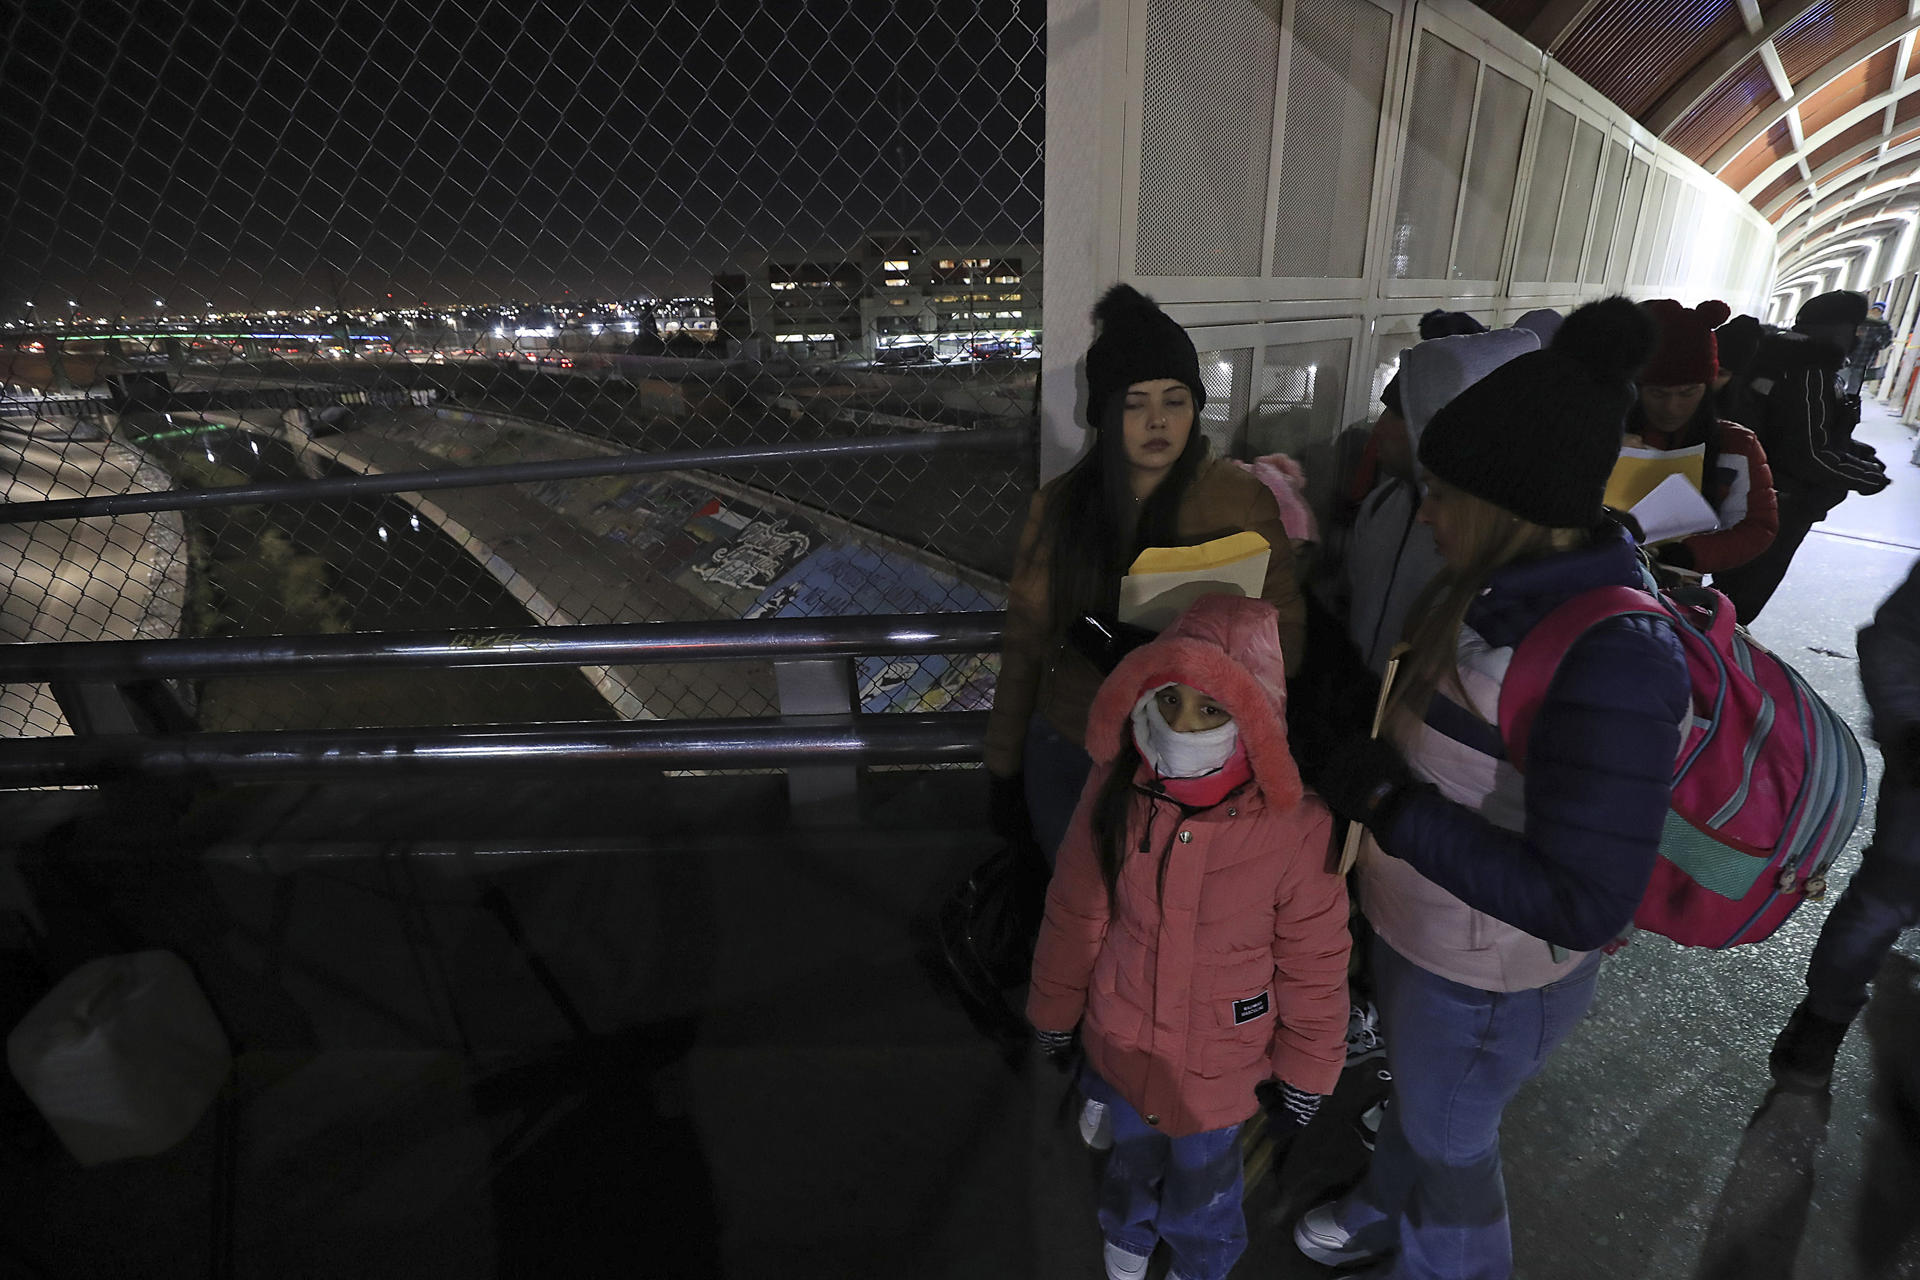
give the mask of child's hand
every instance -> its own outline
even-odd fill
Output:
[[[1272,1168],[1277,1176],[1291,1147],[1316,1114],[1324,1100],[1322,1096],[1304,1091],[1284,1081],[1268,1080],[1257,1086],[1255,1091],[1262,1107],[1268,1135],[1273,1146]]]

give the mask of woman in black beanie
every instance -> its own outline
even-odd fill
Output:
[[[1120,580],[1139,551],[1147,547],[1194,545],[1248,529],[1265,537],[1272,551],[1262,595],[1278,608],[1280,637],[1289,673],[1297,668],[1305,633],[1305,615],[1282,517],[1270,490],[1246,472],[1209,455],[1197,418],[1207,399],[1195,347],[1185,331],[1146,296],[1121,283],[1109,290],[1093,311],[1099,331],[1086,356],[1088,424],[1095,430],[1092,447],[1073,468],[1043,486],[1032,502],[1010,585],[1006,634],[986,745],[986,763],[992,779],[994,825],[1009,838],[1031,834],[1051,861],[1092,765],[1083,747],[1086,716],[1103,674],[1065,638],[1072,623],[1085,614],[1114,615]]]
[[[1502,1109],[1586,1012],[1604,947],[1628,926],[1647,886],[1668,810],[1672,766],[1689,700],[1683,653],[1664,618],[1612,617],[1573,642],[1537,712],[1521,760],[1510,761],[1497,724],[1500,689],[1516,644],[1559,603],[1596,587],[1641,584],[1637,551],[1622,527],[1603,516],[1602,497],[1636,393],[1632,375],[1653,348],[1653,325],[1631,301],[1615,297],[1573,311],[1548,347],[1502,364],[1442,408],[1421,437],[1418,456],[1429,491],[1420,517],[1432,526],[1446,566],[1417,606],[1382,739],[1358,739],[1338,750],[1315,786],[1335,811],[1367,827],[1359,868],[1361,903],[1375,932],[1374,975],[1386,1040],[1393,1046],[1394,1088],[1367,1179],[1346,1197],[1308,1212],[1294,1230],[1301,1251],[1330,1266],[1375,1262],[1393,1280],[1503,1280],[1513,1265],[1498,1142]]]

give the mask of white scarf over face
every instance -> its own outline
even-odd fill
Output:
[[[1171,684],[1148,691],[1139,699],[1131,715],[1135,743],[1151,768],[1160,778],[1198,778],[1217,772],[1231,758],[1238,743],[1237,722],[1231,720],[1213,729],[1188,733],[1177,732],[1167,723],[1157,701],[1157,695]]]

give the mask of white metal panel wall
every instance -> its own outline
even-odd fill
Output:
[[[1280,450],[1313,456],[1343,425],[1367,420],[1421,312],[1437,305],[1501,323],[1538,304],[1563,309],[1604,293],[1725,299],[1738,311],[1757,310],[1766,294],[1776,246],[1774,228],[1729,190],[1466,0],[1049,0],[1046,329],[1042,474],[1051,476],[1070,462],[1079,439],[1087,310],[1113,279],[1134,279],[1204,340],[1210,405],[1202,428],[1223,450],[1243,454]]]

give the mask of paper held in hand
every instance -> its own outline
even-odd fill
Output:
[[[1161,631],[1195,600],[1210,593],[1260,598],[1272,552],[1269,543],[1258,533],[1245,531],[1194,546],[1177,548],[1149,548],[1141,552],[1120,584],[1119,621]]]
[[[1674,474],[1669,476],[1632,507],[1630,513],[1640,526],[1644,546],[1715,530],[1719,523],[1715,511],[1684,475]]]
[[[1670,477],[1683,475],[1697,493],[1703,488],[1705,445],[1698,445],[1684,449],[1663,451],[1630,445],[1621,449],[1618,460],[1608,479],[1603,498],[1604,505],[1618,511],[1629,511]]]

